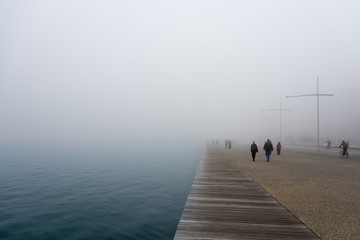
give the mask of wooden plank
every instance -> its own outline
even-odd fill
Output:
[[[208,148],[201,159],[192,187],[187,199],[186,204],[176,231],[174,240],[199,239],[307,239],[317,239],[319,238],[294,216],[283,207],[275,200],[263,189],[237,167],[234,163],[223,156],[220,149],[212,148]]]

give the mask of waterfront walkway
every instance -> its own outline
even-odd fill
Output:
[[[221,149],[209,147],[205,152],[201,160],[190,192],[174,238],[175,240],[184,239],[290,239],[294,240],[299,239],[317,239],[319,238],[301,222],[275,200],[264,190],[248,176],[242,172],[238,165],[224,155]]]

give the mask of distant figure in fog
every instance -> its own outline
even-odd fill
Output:
[[[225,140],[225,148],[229,147],[228,146],[228,140]]]
[[[266,158],[268,162],[270,159],[271,152],[273,151],[273,146],[270,140],[268,138],[266,143],[265,141],[265,143],[263,149],[265,152]]]
[[[231,149],[231,140],[228,140],[228,148]]]
[[[342,154],[343,158],[346,154],[347,155],[348,144],[343,140],[339,147],[340,149],[342,146],[343,149]]]
[[[257,152],[258,152],[258,150],[257,146],[253,140],[253,142],[251,146],[251,152],[253,161],[255,161],[255,157]]]
[[[276,147],[277,151],[277,155],[280,155],[281,149],[281,145],[279,141]]]
[[[331,141],[329,140],[328,139],[325,143],[325,149],[328,150],[331,148]]]

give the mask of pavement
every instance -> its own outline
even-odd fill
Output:
[[[360,239],[360,150],[349,150],[350,158],[341,158],[339,154],[340,148],[333,148],[329,150],[322,149],[318,152],[315,148],[303,146],[283,145],[281,155],[276,155],[276,151],[271,154],[270,162],[266,162],[265,155],[261,145],[258,144],[259,152],[256,157],[255,163],[251,160],[250,146],[235,146],[231,149],[223,149],[225,156],[230,159],[239,166],[242,171],[248,175],[268,192],[282,205],[293,214],[322,239],[344,239],[351,240]]]

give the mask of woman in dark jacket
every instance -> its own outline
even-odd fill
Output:
[[[253,161],[255,161],[255,157],[257,152],[258,152],[258,150],[257,146],[253,140],[252,146],[251,144],[251,149],[252,157]]]

